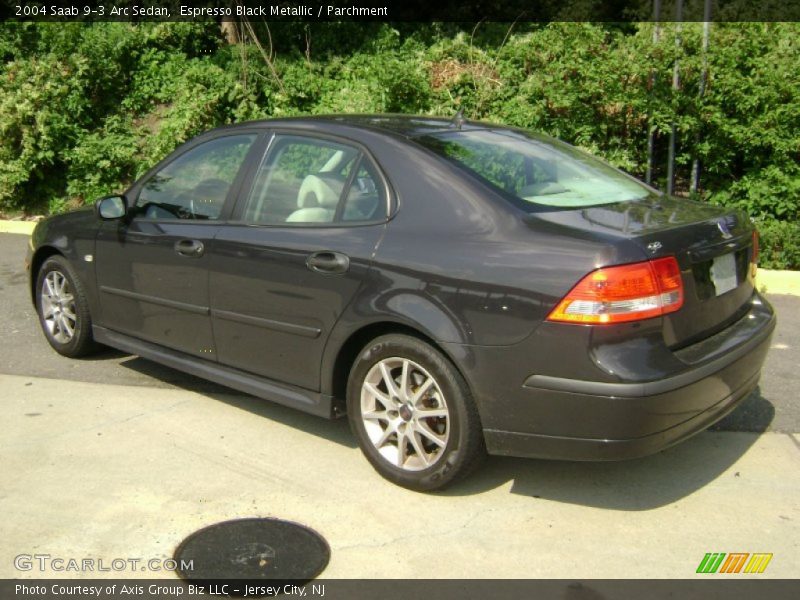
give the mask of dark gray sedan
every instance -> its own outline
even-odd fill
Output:
[[[524,131],[480,123],[396,116],[350,116],[263,121],[216,129],[183,145],[119,196],[105,198],[90,208],[46,219],[34,230],[28,261],[32,295],[48,342],[61,354],[78,358],[103,343],[258,396],[331,419],[347,414],[363,453],[380,474],[398,484],[421,491],[441,488],[472,470],[486,453],[577,460],[609,460],[647,455],[702,431],[734,409],[756,386],[776,321],[772,309],[754,288],[758,235],[743,214],[664,195],[562,142]]]

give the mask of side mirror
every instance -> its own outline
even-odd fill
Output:
[[[97,201],[95,207],[97,216],[103,220],[115,220],[123,218],[127,212],[127,202],[123,196],[110,196]]]

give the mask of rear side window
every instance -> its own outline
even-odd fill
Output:
[[[252,188],[244,209],[245,222],[264,225],[304,225],[367,222],[386,218],[385,190],[373,164],[358,148],[332,141],[301,136],[278,135],[274,139],[256,174]]]
[[[239,171],[252,144],[257,135],[251,134],[221,137],[201,144],[183,154],[150,177],[143,187],[136,202],[136,217],[148,219],[189,219],[212,220],[219,218],[231,186]]]
[[[340,220],[354,222],[375,220],[385,217],[385,208],[386,204],[382,187],[379,183],[381,179],[376,173],[374,165],[362,155],[354,178],[351,182],[341,209]]]
[[[610,166],[564,143],[526,135],[521,132],[502,130],[471,130],[429,135],[417,139],[421,144],[514,199],[516,203],[524,208],[539,205],[574,208],[642,199],[651,193],[649,189]]]

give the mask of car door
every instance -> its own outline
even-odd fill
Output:
[[[126,195],[129,203],[128,216],[122,220],[105,222],[99,231],[96,248],[96,269],[101,308],[100,325],[186,353],[211,359],[215,356],[209,309],[208,276],[209,250],[220,222],[230,211],[236,191],[241,184],[242,167],[259,134],[254,131],[202,138],[177,151],[134,185]]]
[[[319,389],[321,356],[329,334],[366,277],[372,257],[383,232],[387,218],[390,194],[385,178],[364,149],[348,141],[279,132],[273,136],[263,159],[246,186],[250,191],[242,196],[235,215],[239,222],[221,225],[213,247],[210,265],[211,313],[219,362],[276,380],[314,390]]]

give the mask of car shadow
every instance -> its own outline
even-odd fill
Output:
[[[105,346],[101,346],[99,350],[83,356],[81,356],[76,359],[69,359],[72,360],[77,360],[81,362],[91,362],[114,361],[118,361],[126,357],[131,355],[116,349]],[[42,341],[46,343],[43,337]]]
[[[357,444],[351,432],[346,418],[331,420],[305,413],[296,409],[285,407],[266,400],[251,396],[242,396],[228,390],[227,394],[204,393],[208,396],[236,408],[250,412],[258,416],[275,421],[287,426],[341,445],[351,449],[357,448]]]
[[[347,419],[329,420],[302,412],[296,409],[285,407],[270,401],[244,394],[230,388],[176,370],[137,356],[128,355],[129,359],[123,360],[119,364],[124,367],[174,386],[203,395],[236,408],[247,411],[259,417],[269,419],[349,448],[356,448],[357,444],[350,431]]]
[[[613,510],[636,511],[654,509],[680,500],[720,477],[738,477],[739,473],[731,468],[759,438],[755,434],[766,431],[775,415],[774,405],[762,395],[757,387],[744,403],[712,429],[657,454],[643,458],[616,462],[576,462],[490,457],[482,468],[467,480],[440,494],[457,496],[470,495],[496,488],[512,482],[509,492],[533,498]]]
[[[120,366],[151,378],[156,379],[166,384],[197,393],[238,394],[235,390],[207,380],[138,356],[120,352],[118,362]],[[110,352],[117,352],[115,349]]]
[[[759,385],[738,408],[710,428],[710,431],[731,431],[760,433],[767,430],[775,417],[775,407],[769,400],[764,397]]]
[[[711,429],[662,452],[644,458],[614,462],[576,462],[500,457],[489,457],[480,469],[461,482],[437,494],[441,496],[466,496],[479,494],[511,483],[510,493],[538,499],[617,510],[633,511],[648,510],[675,502],[691,494],[721,476],[736,477],[737,473],[728,471],[758,439],[752,434],[766,431],[774,418],[775,408],[758,386],[742,405]],[[169,384],[204,395],[237,408],[349,448],[357,446],[346,419],[328,420],[251,396],[240,394],[231,389],[135,356],[119,362],[122,366]]]

